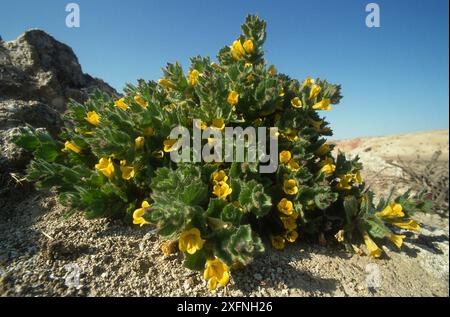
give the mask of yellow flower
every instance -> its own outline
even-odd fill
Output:
[[[309,77],[308,77],[304,80],[303,85],[304,86],[312,86],[314,83],[315,82],[314,79],[313,79]]]
[[[276,235],[278,236],[272,236],[271,238],[271,242],[272,246],[276,249],[281,250],[285,248],[285,239],[281,236]]]
[[[323,156],[331,151],[331,147],[327,144],[323,144],[320,148],[316,150],[315,154],[319,156]]]
[[[294,210],[292,201],[289,200],[285,198],[282,198],[280,202],[278,203],[277,207],[280,212],[284,214],[289,216],[293,214]]]
[[[145,101],[141,96],[137,95],[135,96],[133,97],[135,98],[133,98],[136,103],[140,106],[145,109],[146,108],[148,107],[148,102]]]
[[[315,104],[314,104],[312,108],[316,110],[331,110],[331,105],[330,107],[331,102],[330,99],[325,98],[321,98],[323,99],[319,102]]]
[[[363,182],[362,175],[361,177],[360,171],[357,171],[353,176],[353,181],[359,184],[362,184]]]
[[[369,252],[369,255],[375,258],[381,257],[382,251],[370,237],[367,233],[364,233],[363,236],[364,242]]]
[[[230,195],[232,192],[232,190],[228,184],[222,181],[217,183],[213,186],[213,194],[219,198],[225,200],[229,194]]]
[[[147,137],[149,137],[153,136],[155,131],[154,130],[154,129],[150,127],[147,127],[143,129],[143,135]]]
[[[233,58],[237,60],[241,59],[244,55],[245,53],[245,51],[240,40],[235,40],[237,41],[234,41],[231,47],[231,53]]]
[[[150,207],[150,205],[147,201],[143,201],[141,205],[141,208],[137,209],[133,212],[133,224],[137,224],[141,226],[142,227],[143,225],[150,224],[150,222],[146,221],[143,217],[146,208]]]
[[[158,80],[158,83],[162,86],[169,89],[172,89],[176,88],[176,85],[168,80],[164,78],[162,78]]]
[[[228,176],[227,176],[225,171],[224,170],[221,170],[213,172],[212,176],[214,184],[215,183],[226,182],[228,180]]]
[[[282,216],[280,218],[283,224],[285,229],[289,231],[294,230],[298,227],[297,226],[296,219],[295,219],[292,217],[286,217]]]
[[[280,162],[283,164],[287,164],[291,159],[292,155],[290,151],[289,151],[283,150],[285,151],[280,152],[279,157]]]
[[[342,190],[350,190],[352,187],[350,183],[352,181],[353,177],[353,175],[351,174],[347,174],[339,177],[340,179],[339,183],[337,185],[337,189]]]
[[[125,98],[122,98],[114,102],[115,106],[116,106],[124,110],[128,109],[129,108],[128,104],[125,103]]]
[[[418,225],[416,221],[411,219],[412,220],[410,220],[406,222],[401,222],[393,220],[388,220],[391,224],[403,229],[419,231],[420,230],[420,226]]]
[[[377,214],[375,215],[381,218],[400,218],[405,216],[402,206],[400,204],[393,202],[392,203],[385,207],[383,211],[375,213]]]
[[[389,239],[400,249],[403,243],[403,239],[407,236],[403,235],[397,235],[393,234],[391,235],[390,235]]]
[[[171,104],[164,106],[163,105],[163,110],[167,112],[171,112],[173,108],[175,108],[177,105],[175,103],[171,103]]]
[[[335,237],[337,241],[341,243],[342,242],[344,241],[345,237],[344,232],[345,234],[344,230],[340,230],[336,233]]]
[[[79,153],[81,152],[81,148],[79,147],[75,144],[70,142],[71,141],[66,141],[65,144],[64,150],[70,150],[78,154]]]
[[[286,232],[285,237],[286,240],[292,243],[296,241],[298,237],[298,234],[296,230],[290,230]]]
[[[279,96],[282,97],[286,96],[285,95],[285,93],[284,88],[281,88],[279,92]]]
[[[275,66],[273,65],[271,65],[268,70],[269,75],[273,77],[277,75],[277,70]]]
[[[231,91],[228,96],[228,100],[227,98],[228,103],[232,106],[234,106],[238,104],[239,96],[239,94],[235,91]]]
[[[226,127],[225,126],[224,119],[220,118],[215,118],[217,119],[213,119],[212,122],[211,127],[215,129],[222,130]]]
[[[302,102],[299,97],[296,97],[292,99],[291,102],[292,107],[297,108],[301,108],[302,106]]]
[[[203,276],[208,283],[208,288],[211,290],[215,290],[218,284],[224,287],[228,284],[230,277],[229,273],[229,269],[227,265],[218,259],[217,258],[212,260],[207,260],[206,265]]]
[[[175,145],[176,144],[178,140],[172,139],[168,139],[163,142],[164,146],[164,152],[171,152],[175,150],[174,148],[173,150],[173,145]]]
[[[249,39],[244,42],[243,47],[246,53],[250,55],[253,54],[254,50],[254,45],[252,41],[252,40]]]
[[[311,89],[309,98],[312,99],[316,98],[320,92],[321,91],[321,87],[318,85],[313,85]]]
[[[201,120],[197,120],[199,121],[196,121],[195,126],[196,124],[196,128],[203,130],[206,130],[204,129],[208,128],[207,124],[201,121]]]
[[[92,131],[82,131],[78,128],[75,128],[74,131],[76,133],[81,133],[85,135],[91,135],[95,133]]]
[[[328,175],[332,174],[336,170],[336,166],[333,164],[327,164],[323,166],[320,170],[320,172],[322,172]]]
[[[142,149],[144,146],[144,139],[145,141],[144,137],[140,136],[135,139],[135,148],[138,149]]]
[[[320,131],[321,130],[321,126],[323,123],[323,121],[322,120],[316,121],[311,119],[311,121],[310,119],[311,124],[316,131]]]
[[[126,160],[122,160],[120,163],[120,169],[122,174],[122,178],[125,180],[129,180],[135,176],[135,171],[134,167],[130,166],[126,166]]]
[[[318,166],[321,167],[322,167],[328,164],[334,164],[334,161],[332,157],[328,157],[318,163]]]
[[[162,150],[159,150],[152,152],[152,156],[158,159],[162,159],[164,156],[164,152]]]
[[[94,111],[89,111],[91,112],[88,112],[86,117],[85,118],[89,123],[95,126],[98,126],[100,121],[99,115]]]
[[[102,172],[104,176],[105,176],[110,179],[114,176],[114,166],[111,159],[109,159],[105,157],[104,157],[100,159],[98,164],[95,165],[95,168]]]
[[[189,72],[188,81],[190,86],[195,86],[198,82],[198,78],[200,74],[198,70],[194,69]]]
[[[294,172],[296,172],[300,170],[300,165],[294,160],[290,160],[287,165],[290,170]]]
[[[201,238],[200,232],[198,228],[193,228],[182,232],[179,239],[179,250],[183,252],[186,252],[190,254],[195,254],[198,250],[202,249],[204,242]]]
[[[286,194],[290,195],[294,195],[298,193],[298,188],[296,180],[292,179],[287,179],[289,180],[285,180],[283,184],[283,189]]]
[[[298,138],[298,131],[294,129],[288,129],[286,132],[281,134],[281,136],[292,142],[297,140]]]
[[[211,66],[212,67],[218,71],[223,71],[223,68],[221,66],[214,62],[213,62],[210,64]]]

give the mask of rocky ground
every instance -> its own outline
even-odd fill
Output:
[[[183,268],[180,256],[176,255],[165,257],[160,250],[160,241],[151,229],[128,226],[119,221],[104,220],[85,220],[81,214],[68,219],[63,218],[64,209],[55,200],[52,194],[31,193],[29,197],[18,204],[14,202],[3,205],[0,217],[0,294],[7,296],[65,296],[69,295],[92,296],[449,296],[449,235],[448,218],[435,214],[422,214],[417,216],[423,228],[420,233],[409,236],[401,252],[384,247],[387,254],[384,258],[375,260],[365,256],[349,253],[335,246],[320,246],[315,243],[301,241],[281,252],[270,248],[246,268],[234,272],[229,286],[216,292],[208,291],[201,275]],[[369,161],[365,173],[366,181],[385,194],[392,183],[389,176],[402,171],[390,171],[387,175],[380,172]],[[379,152],[373,152],[373,157],[383,158]],[[79,284],[75,277],[79,271]],[[400,191],[407,185],[398,186]]]

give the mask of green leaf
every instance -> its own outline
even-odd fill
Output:
[[[38,159],[42,159],[48,162],[54,162],[58,156],[59,152],[54,144],[42,144],[34,153],[35,157]]]
[[[198,251],[191,255],[192,254],[185,253],[185,259],[183,265],[187,268],[191,270],[198,271],[202,271],[205,267],[206,262],[207,258],[207,253],[206,255],[205,249],[202,249]]]
[[[372,219],[366,219],[365,222],[368,227],[368,231],[370,235],[376,238],[380,238],[389,237],[392,233],[380,220]]]
[[[216,198],[211,198],[207,209],[205,215],[209,217],[216,218],[220,218],[220,216],[224,207],[227,205],[227,202],[224,200]]]
[[[352,223],[358,213],[358,203],[355,197],[353,196],[346,196],[343,203],[345,212],[346,218],[348,224]]]
[[[35,135],[22,133],[21,135],[14,138],[13,141],[15,144],[23,148],[28,151],[33,151],[37,148],[40,143],[38,139]]]

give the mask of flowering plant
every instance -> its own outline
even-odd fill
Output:
[[[422,194],[414,196],[408,192],[396,198],[383,199],[375,206],[373,193],[366,188],[360,174],[362,166],[357,157],[349,161],[342,152],[335,158],[331,153],[333,146],[326,143],[325,136],[332,136],[332,130],[319,113],[330,110],[341,101],[341,87],[321,79],[307,78],[300,82],[278,72],[264,60],[265,22],[255,16],[248,16],[238,39],[219,51],[217,64],[206,57],[193,57],[187,75],[179,63],[167,65],[159,82],[140,80],[136,86],[128,85],[125,89],[126,96],[118,100],[97,91],[85,104],[70,102],[65,119],[65,127],[59,140],[52,139],[45,131],[25,128],[15,142],[35,155],[27,170],[28,180],[36,182],[37,188],[56,188],[61,203],[69,207],[68,215],[78,210],[84,211],[87,217],[121,217],[141,227],[156,227],[160,236],[169,241],[177,241],[178,250],[184,254],[186,268],[202,271],[210,289],[226,285],[230,278],[230,270],[249,263],[255,254],[264,251],[263,239],[277,249],[283,249],[287,244],[313,237],[321,242],[336,240],[351,249],[359,241],[364,241],[371,256],[378,257],[383,253],[378,244],[389,240],[400,248],[404,237],[396,229],[418,230],[419,226],[411,217],[415,211],[428,209],[428,204]],[[262,174],[258,172],[259,162],[215,162],[173,163],[169,154],[176,150],[177,140],[168,137],[175,126],[192,127],[194,117],[200,119],[199,129],[211,128],[222,135],[225,127],[278,127],[279,165],[274,173]]]

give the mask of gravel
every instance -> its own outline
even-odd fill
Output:
[[[0,215],[0,295],[5,296],[374,296],[448,296],[448,220],[429,215],[420,220],[447,226],[441,229],[427,224],[421,234],[410,237],[402,253],[386,248],[387,258],[378,260],[349,253],[332,246],[324,247],[303,241],[280,252],[268,247],[266,253],[255,258],[252,264],[242,269],[234,271],[229,285],[214,292],[209,291],[200,273],[191,271],[182,267],[182,257],[177,254],[164,256],[160,249],[161,240],[147,227],[141,228],[106,219],[86,220],[80,213],[68,219],[62,219],[64,208],[58,204],[52,195],[42,196],[34,194],[13,207],[3,206]],[[381,281],[374,290],[367,287],[368,274],[376,274]]]

